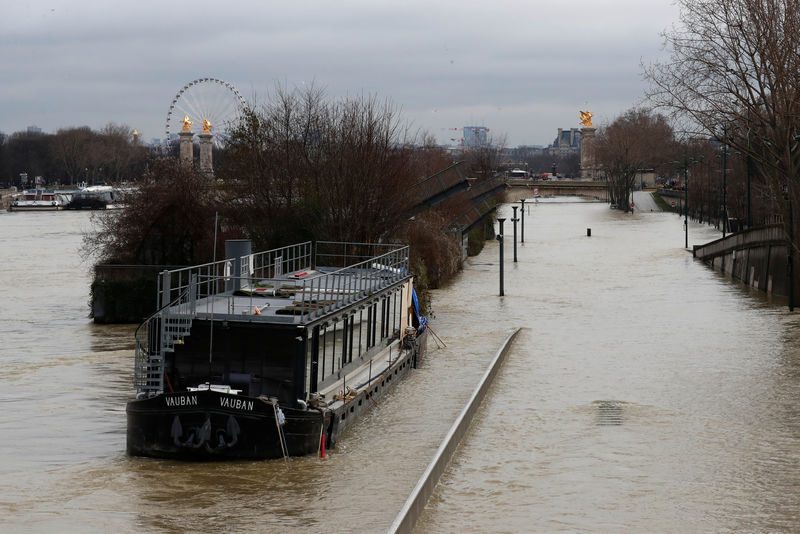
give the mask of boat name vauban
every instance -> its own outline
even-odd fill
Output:
[[[253,401],[235,398],[225,397],[220,397],[220,406],[223,407],[235,409],[244,409],[252,411],[254,405]]]
[[[166,397],[165,399],[166,405],[171,407],[180,406],[194,406],[198,405],[198,401],[197,396],[179,396],[175,397]]]

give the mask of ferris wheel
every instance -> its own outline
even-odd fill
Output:
[[[185,116],[192,122],[191,130],[196,133],[203,132],[205,125],[214,137],[214,144],[218,146],[224,145],[229,137],[228,133],[241,113],[248,105],[233,84],[217,78],[206,77],[196,79],[183,86],[174,97],[167,113],[165,132],[168,143],[171,135],[176,134],[183,129]]]

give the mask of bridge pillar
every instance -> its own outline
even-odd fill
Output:
[[[182,131],[178,133],[180,141],[180,162],[191,165],[193,161],[193,133],[190,131]]]
[[[594,142],[596,129],[593,127],[585,127],[581,129],[581,179],[594,179],[596,176],[597,167]]]

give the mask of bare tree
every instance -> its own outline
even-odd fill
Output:
[[[671,149],[674,143],[672,129],[664,116],[639,109],[632,109],[623,114],[606,127],[600,128],[595,139],[595,148],[598,162],[602,167],[608,182],[611,202],[626,211],[630,211],[629,199],[638,174],[644,169],[648,169],[663,165],[669,161]]]
[[[13,133],[6,139],[4,147],[5,151],[5,176],[8,181],[21,187],[25,187],[31,184],[33,179],[38,176],[44,177],[51,184],[59,173],[58,164],[53,161],[50,146],[52,135],[22,131]],[[19,173],[28,173],[28,183],[23,183]]]
[[[51,139],[51,148],[53,157],[59,164],[70,184],[75,184],[86,178],[86,174],[90,163],[90,152],[89,147],[95,135],[88,126],[75,128],[59,129]]]
[[[98,138],[96,166],[103,169],[100,175],[113,181],[118,182],[126,178],[129,170],[140,155],[139,150],[132,144],[133,129],[126,125],[118,124],[111,122],[100,130]]]
[[[497,171],[501,162],[506,143],[506,135],[495,138],[490,136],[485,145],[467,148],[464,152],[464,157],[468,169],[478,178],[492,178]]]
[[[223,174],[233,184],[238,206],[248,208],[231,214],[261,247],[279,245],[298,238],[310,238],[359,241],[384,239],[397,229],[407,208],[407,190],[419,179],[413,165],[413,149],[408,145],[404,127],[394,106],[373,96],[364,96],[334,101],[325,99],[323,92],[315,87],[291,91],[279,86],[272,101],[257,110],[247,112],[234,131],[229,144],[228,167]]]
[[[794,249],[798,248],[800,217],[800,153],[797,136],[800,132],[800,55],[796,46],[800,38],[800,8],[796,0],[677,0],[681,10],[680,25],[665,34],[666,43],[672,50],[671,60],[645,67],[645,74],[652,84],[648,95],[652,102],[686,121],[695,134],[715,138],[750,160],[766,180],[781,211]]]
[[[178,164],[177,160],[164,159],[154,161],[137,189],[126,196],[127,209],[102,211],[95,214],[98,231],[84,236],[83,243],[83,256],[97,258],[100,263],[111,263],[185,265],[203,263],[212,260],[215,213],[221,209],[215,190],[215,185],[207,176],[193,168]],[[224,242],[225,228],[218,236],[220,243]]]

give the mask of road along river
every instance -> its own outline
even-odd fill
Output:
[[[498,245],[493,240],[450,286],[434,292],[432,325],[448,347],[431,346],[430,357],[338,442],[326,459],[307,457],[282,461],[194,464],[125,457],[125,403],[132,395],[133,326],[98,326],[86,317],[90,275],[77,252],[83,231],[91,228],[88,213],[0,213],[0,247],[4,260],[0,338],[0,532],[183,532],[192,530],[254,532],[385,532],[507,333],[515,327],[524,327],[476,419],[417,527],[418,532],[482,532],[757,531],[790,532],[800,530],[800,409],[800,347],[795,336],[799,320],[782,306],[738,286],[691,259],[683,247],[683,220],[666,213],[621,214],[603,204],[542,202],[526,208],[525,239],[514,265],[510,221],[506,222],[505,297],[498,297]],[[712,228],[690,225],[690,245],[718,237]]]

